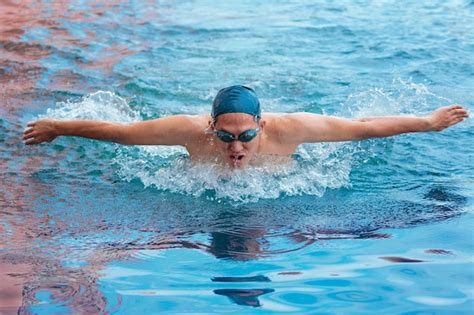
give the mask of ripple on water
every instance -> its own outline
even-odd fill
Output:
[[[341,301],[353,302],[358,303],[368,303],[382,301],[383,297],[379,295],[359,290],[349,290],[345,291],[341,291],[328,294],[329,298]]]
[[[116,301],[106,298],[100,290],[95,280],[96,275],[91,271],[87,273],[87,269],[68,269],[54,268],[54,274],[49,274],[44,270],[36,277],[30,277],[34,280],[27,283],[23,293],[24,301],[24,305],[28,305],[28,310],[35,313],[37,312],[41,313],[53,309],[58,313],[74,311],[91,314],[104,314],[110,309],[114,309],[120,306],[122,300],[118,296]]]
[[[305,293],[298,293],[294,292],[296,293],[289,293],[281,294],[280,293],[279,298],[286,302],[290,304],[303,305],[312,305],[317,303],[318,301],[317,297],[313,295]]]

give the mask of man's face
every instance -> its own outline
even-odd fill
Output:
[[[260,140],[261,130],[255,138],[248,142],[242,142],[237,140],[227,143],[221,140],[215,135],[216,143],[222,158],[229,165],[234,168],[244,168],[252,157],[257,152],[260,142]],[[258,124],[253,116],[242,113],[229,113],[225,114],[219,115],[215,124],[215,130],[221,130],[232,134],[237,137],[242,133],[250,129],[262,128],[264,124]]]

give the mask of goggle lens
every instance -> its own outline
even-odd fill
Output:
[[[254,139],[257,135],[258,131],[257,129],[251,129],[244,132],[239,135],[238,140],[242,142],[249,142]]]
[[[233,141],[234,141],[234,135],[226,132],[218,130],[217,132],[216,130],[216,135],[220,140],[224,142],[229,143]]]
[[[222,141],[228,143],[229,143],[236,140],[243,142],[249,142],[255,138],[257,135],[259,130],[258,128],[256,129],[251,129],[247,130],[242,133],[237,137],[234,135],[225,131],[220,130],[216,130],[215,133],[218,138]]]

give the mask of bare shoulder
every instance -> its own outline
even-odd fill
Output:
[[[215,149],[212,145],[212,141],[210,141],[210,135],[206,132],[210,126],[212,120],[210,114],[199,114],[197,115],[188,115],[186,118],[188,126],[189,126],[187,140],[185,146],[191,156],[197,157],[202,156],[206,156],[212,153]]]
[[[286,113],[264,113],[262,116],[262,121],[265,122],[265,126],[267,130],[268,131],[272,130],[281,126],[281,123],[285,121],[285,119],[288,114]]]
[[[286,143],[294,141],[298,141],[295,136],[299,134],[299,129],[304,125],[309,123],[313,124],[318,121],[323,121],[325,116],[321,115],[307,113],[301,112],[295,113],[270,113],[262,115],[262,120],[265,121],[265,131],[269,138],[281,143]],[[308,122],[309,117],[310,116],[310,122]]]
[[[267,121],[267,124],[277,128],[291,128],[293,124],[297,124],[303,122],[309,118],[311,118],[312,121],[320,119],[322,120],[327,116],[322,115],[304,112],[296,112],[294,113],[267,113],[262,116],[263,120]]]
[[[181,115],[176,115],[165,117],[164,119],[168,120],[170,124],[174,126],[175,128],[180,129],[186,132],[191,132],[205,129],[208,125],[210,120],[210,114],[191,115],[179,114]],[[160,122],[160,119],[156,120]]]
[[[193,129],[199,132],[201,132],[208,128],[212,120],[210,114],[199,114],[197,115],[188,115],[187,120],[188,118],[188,122]]]
[[[186,124],[186,131],[189,135],[189,138],[195,141],[200,141],[207,138],[206,131],[209,127],[211,122],[211,114],[197,114],[195,115],[186,115],[183,118],[182,124]]]

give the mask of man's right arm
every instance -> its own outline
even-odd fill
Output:
[[[127,124],[114,123],[110,122],[89,120],[75,120],[69,121],[46,119],[35,121],[28,124],[23,136],[26,145],[38,144],[44,142],[50,142],[59,136],[75,136],[130,145],[186,145],[194,136],[196,131],[195,116],[183,115],[177,115],[157,119]]]

